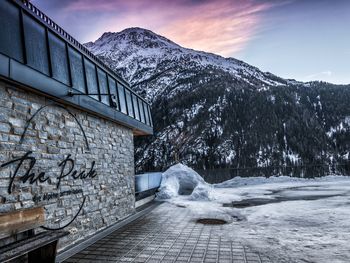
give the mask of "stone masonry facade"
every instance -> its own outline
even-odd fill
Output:
[[[133,136],[132,130],[113,122],[72,107],[59,104],[41,95],[21,89],[11,84],[0,82],[0,166],[0,200],[0,214],[37,207],[44,207],[46,220],[44,226],[53,229],[63,228],[71,233],[60,241],[60,249],[72,244],[103,229],[133,213],[135,209],[134,186],[134,159]],[[6,165],[10,161],[23,156],[27,157],[21,164],[18,160]],[[72,223],[65,227],[73,218],[78,215]],[[1,240],[0,244],[4,244],[6,240]],[[19,166],[17,174],[14,173]]]

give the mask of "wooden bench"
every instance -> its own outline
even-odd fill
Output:
[[[35,234],[35,229],[45,224],[44,208],[40,207],[39,208],[35,208],[18,211],[0,215],[0,239],[16,235],[22,233],[26,233],[22,239],[11,243],[0,248],[0,262],[6,262],[27,255],[29,263],[34,262],[55,262],[56,253],[56,249],[59,238],[68,235],[68,232],[62,231],[46,231]]]

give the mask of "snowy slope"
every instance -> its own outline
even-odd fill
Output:
[[[133,85],[140,83],[153,77],[163,72],[168,74],[161,76],[161,85],[155,85],[152,90],[147,90],[147,98],[151,101],[155,100],[155,94],[160,94],[178,73],[185,69],[195,68],[197,70],[205,68],[213,68],[222,70],[228,73],[236,79],[241,79],[248,83],[255,79],[264,85],[282,85],[286,84],[286,80],[278,78],[272,74],[262,72],[257,68],[233,58],[226,58],[210,53],[184,48],[169,40],[148,30],[139,28],[130,28],[117,33],[106,32],[96,41],[85,44],[90,50],[94,54],[101,57],[115,70],[122,73],[123,77]],[[163,67],[163,63],[168,61],[172,63],[167,63]]]
[[[176,156],[185,163],[196,169],[231,167],[254,167],[289,166],[297,164],[319,164],[327,168],[296,170],[287,170],[288,174],[315,176],[321,175],[331,170],[337,173],[344,173],[343,169],[338,169],[337,163],[350,162],[350,108],[347,104],[350,100],[350,86],[340,86],[319,82],[305,83],[280,78],[234,58],[225,58],[217,55],[185,48],[149,30],[138,28],[132,28],[116,33],[104,33],[98,40],[85,44],[89,49],[129,82],[134,90],[152,103],[152,113],[155,131],[155,135],[144,140],[136,140],[135,154],[137,171],[162,170],[174,163]],[[273,170],[266,173],[283,174],[287,171]]]

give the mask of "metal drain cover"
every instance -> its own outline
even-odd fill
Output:
[[[209,225],[222,225],[227,223],[227,221],[221,219],[207,218],[201,218],[203,219],[199,219],[195,222],[202,224]]]

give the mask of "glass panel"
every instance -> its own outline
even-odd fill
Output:
[[[146,123],[148,125],[150,125],[149,114],[148,115],[147,105],[144,101],[143,103],[143,107],[145,115]]]
[[[134,105],[135,117],[137,120],[140,120],[140,116],[137,100],[137,95],[136,97],[133,93],[132,95],[133,105]]]
[[[138,97],[138,100],[139,107],[141,118],[141,122],[145,123],[145,118],[143,109],[142,100],[141,101]]]
[[[107,83],[106,73],[100,69],[98,68],[97,70],[98,74],[98,78],[99,84],[100,94],[109,94],[108,90]],[[109,96],[103,95],[101,95],[101,100],[104,104],[109,105]]]
[[[134,118],[133,104],[132,103],[131,94],[129,90],[127,89],[125,89],[127,103],[128,111],[129,116],[130,116]]]
[[[68,85],[70,84],[69,81],[68,63],[65,42],[63,41],[53,34],[49,32],[48,34],[50,53],[51,59],[52,77]]]
[[[46,43],[46,31],[44,27],[30,17],[24,14],[23,16],[24,26],[25,45],[26,49],[27,60],[27,64],[32,67],[49,76],[49,68],[48,51]]]
[[[21,62],[23,61],[22,38],[20,20],[20,10],[8,1],[0,1],[0,52],[4,54]]]
[[[72,87],[84,93],[86,93],[84,76],[83,65],[82,55],[74,49],[70,47],[68,48],[69,56],[71,73],[72,81]]]
[[[121,113],[122,112],[124,113],[127,114],[126,103],[125,98],[124,87],[119,83],[117,83],[119,99]]]
[[[116,95],[115,96],[115,100],[114,102],[116,105],[117,110],[120,110],[119,105],[118,98],[118,94],[115,80],[112,77],[108,76],[108,81],[110,94]]]
[[[152,119],[151,110],[150,106],[146,107],[148,108],[149,117],[150,121],[150,126],[153,127],[153,123]]]
[[[85,67],[85,71],[87,83],[87,88],[89,94],[97,94],[98,92],[97,80],[96,71],[95,65],[90,61],[84,58]],[[90,95],[97,100],[99,100],[99,96],[97,95]]]

